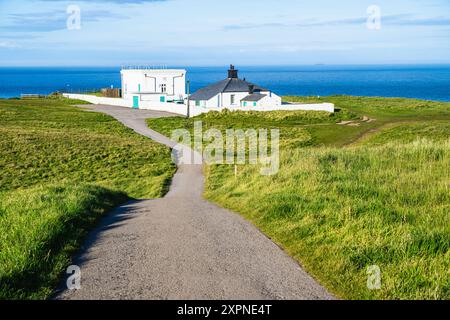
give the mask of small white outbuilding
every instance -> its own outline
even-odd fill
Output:
[[[121,72],[122,94],[122,98],[126,100],[131,101],[134,108],[140,108],[141,104],[156,103],[183,103],[186,96],[186,70],[182,69],[173,69],[131,68],[123,68]]]

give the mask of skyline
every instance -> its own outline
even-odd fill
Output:
[[[202,0],[101,0],[92,1],[36,0],[24,0],[10,1],[0,0],[0,66],[110,66],[150,64],[177,66],[224,66],[230,63],[243,66],[264,65],[313,65],[318,64],[337,65],[406,64],[450,64],[450,2],[441,0],[400,0],[393,3],[386,0],[374,1],[349,0],[339,6],[328,0],[317,0],[313,4],[284,0],[278,1],[276,6],[268,0],[242,2],[231,0],[225,3]],[[369,18],[368,8],[376,4],[381,11],[381,30],[369,29],[366,24]],[[69,5],[77,5],[80,11],[81,29],[68,30],[67,23],[71,15]]]

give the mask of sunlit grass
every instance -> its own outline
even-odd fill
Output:
[[[61,273],[70,263],[70,256],[75,252],[86,233],[104,213],[129,199],[126,194],[92,185],[81,185],[60,184],[53,186],[49,185],[4,193],[0,196],[0,299],[41,299],[51,295]]]
[[[136,134],[112,118],[103,114],[85,111],[70,105],[80,102],[54,98],[30,100],[0,100],[0,294],[0,298],[44,298],[50,295],[62,270],[68,265],[71,253],[78,247],[86,232],[102,214],[131,198],[154,198],[162,196],[166,191],[175,168],[171,161],[170,150]]]
[[[243,165],[237,167],[237,178],[234,166],[216,165],[206,167],[206,185],[205,196],[210,200],[238,212],[251,221],[295,258],[320,282],[339,297],[354,299],[450,299],[450,215],[450,147],[449,142],[450,104],[410,99],[394,99],[336,96],[332,97],[285,97],[285,100],[296,102],[334,102],[339,111],[334,115],[313,112],[271,113],[214,113],[190,119],[178,118],[148,120],[150,127],[169,135],[173,129],[185,128],[191,131],[195,120],[203,120],[204,130],[213,127],[223,132],[229,128],[239,129],[279,128],[281,132],[280,150],[281,160],[279,173],[269,177],[260,175],[259,166]],[[382,286],[380,290],[368,290],[366,269],[372,264],[381,268]],[[358,121],[358,126],[337,125],[342,120]],[[361,121],[370,117],[373,121]]]
[[[206,197],[224,206],[240,212],[281,245],[325,285],[341,297],[360,299],[448,299],[450,290],[449,274],[450,262],[450,195],[449,190],[450,144],[420,141],[403,145],[392,144],[376,147],[357,147],[349,149],[313,148],[284,152],[279,174],[272,177],[261,176],[256,166],[239,166],[237,179],[231,166],[213,166],[208,169]],[[367,277],[366,270],[370,265],[377,265],[382,269],[382,290],[369,290],[366,286]]]

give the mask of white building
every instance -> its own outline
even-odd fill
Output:
[[[269,90],[238,78],[238,71],[231,65],[227,78],[197,91],[190,98],[188,107],[186,91],[186,70],[180,69],[125,69],[121,70],[122,86],[122,98],[114,98],[100,97],[93,95],[85,95],[65,93],[65,97],[82,100],[95,104],[119,106],[137,109],[142,109],[168,112],[184,116],[195,116],[213,111],[221,111],[225,109],[248,111],[288,111],[301,110],[334,112],[334,105],[330,103],[312,104],[302,104],[282,103],[281,97]]]
[[[250,110],[254,107],[274,108],[282,105],[282,98],[271,91],[241,79],[238,78],[238,70],[236,70],[232,64],[228,73],[228,78],[201,89],[194,93],[190,98],[190,104],[191,108],[225,109],[223,108],[232,109]]]
[[[186,96],[186,70],[182,69],[143,69],[130,68],[121,70],[122,98],[131,102],[133,108],[139,108],[150,103],[154,103],[159,105],[162,103],[183,103]]]

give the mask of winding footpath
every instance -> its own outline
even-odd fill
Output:
[[[335,299],[289,256],[255,227],[237,214],[208,202],[202,198],[204,179],[201,165],[179,165],[168,194],[162,199],[133,201],[116,209],[104,218],[96,229],[92,231],[73,263],[81,267],[81,290],[59,290],[55,299],[226,299]],[[109,114],[138,133],[174,149],[175,143],[164,136],[148,128],[144,119],[174,115],[160,112],[137,110],[108,106],[89,106],[94,111]]]

